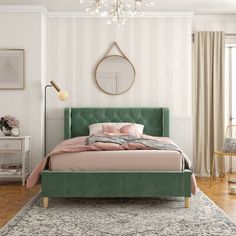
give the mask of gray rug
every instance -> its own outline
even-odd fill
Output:
[[[206,236],[211,235],[218,236],[231,236],[236,235],[236,225],[212,202],[200,191],[191,200],[191,207],[188,209],[183,208],[184,204],[182,199],[85,199],[50,199],[48,209],[42,209],[41,204],[40,193],[20,211],[0,232],[1,236],[9,235],[10,236],[34,236],[38,235],[47,236],[88,236],[106,236],[110,235],[117,236],[139,236],[146,235],[150,236],[154,235],[165,236]]]

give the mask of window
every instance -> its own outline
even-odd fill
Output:
[[[225,85],[226,103],[226,124],[232,123],[230,124],[236,124],[236,45],[228,45],[230,46],[226,46],[225,59],[225,77],[226,81]]]
[[[232,108],[230,116],[233,124],[236,124],[236,47],[232,48],[229,49],[233,52],[231,53],[232,55],[231,66],[232,70],[231,83],[231,87],[230,91],[231,95],[231,108]]]
[[[225,54],[225,127],[230,124],[236,125],[236,44],[232,45],[226,45]],[[229,158],[229,171],[231,171],[235,172],[236,168],[236,163],[235,158],[230,157],[232,158]]]

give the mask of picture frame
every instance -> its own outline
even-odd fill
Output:
[[[24,67],[24,49],[0,49],[0,90],[22,90],[25,88]]]

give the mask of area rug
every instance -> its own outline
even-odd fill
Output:
[[[210,235],[217,236],[231,236],[236,235],[236,225],[207,197],[200,191],[191,200],[191,207],[187,209],[184,208],[183,198],[159,199],[149,199],[145,198],[139,199],[80,199],[78,198],[50,199],[48,209],[42,208],[40,194],[34,197],[7,225],[0,230],[0,236],[38,236],[106,236],[110,235],[115,236],[151,236],[155,235],[162,236],[206,236]]]

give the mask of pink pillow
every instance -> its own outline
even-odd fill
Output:
[[[104,134],[110,136],[122,136],[126,134],[122,133],[109,133],[105,132]]]
[[[126,134],[129,135],[137,135],[138,133],[138,132],[134,124],[130,124],[126,125],[120,128],[120,133]]]
[[[136,126],[133,124],[129,124],[127,125],[126,125],[120,128],[120,129],[112,125],[104,125],[102,126],[103,130],[103,134],[114,135],[123,135],[121,134],[130,135],[139,135],[139,133]]]
[[[120,130],[114,126],[110,125],[103,125],[102,127],[103,129],[103,133],[120,133]]]

